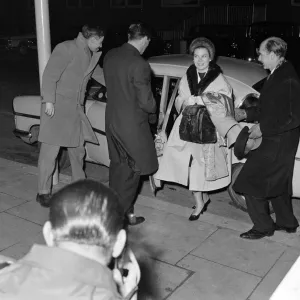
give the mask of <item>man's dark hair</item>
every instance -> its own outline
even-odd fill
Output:
[[[97,26],[90,26],[86,24],[82,28],[82,35],[87,39],[91,38],[92,37],[96,37],[100,38],[104,36],[104,29],[101,28]]]
[[[56,242],[67,241],[86,245],[99,246],[107,250],[112,246],[118,233],[124,227],[124,213],[116,193],[108,187],[96,181],[86,179],[78,181],[68,185],[57,192],[52,196],[50,208],[49,220],[55,233]]]
[[[149,39],[151,39],[152,35],[152,31],[149,26],[144,23],[140,22],[138,22],[130,25],[128,31],[128,40],[137,40],[141,39],[146,36]]]

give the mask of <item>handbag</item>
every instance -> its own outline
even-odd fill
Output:
[[[213,144],[217,142],[217,136],[216,129],[210,118],[207,108],[203,105],[196,104],[190,105],[185,107],[182,113],[182,119],[179,127],[179,131],[180,139],[189,142],[201,144]]]

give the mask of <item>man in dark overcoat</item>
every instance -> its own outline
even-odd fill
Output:
[[[260,99],[261,107],[259,117],[259,124],[253,126],[250,130],[250,138],[263,138],[259,148],[251,152],[233,187],[236,192],[244,194],[249,215],[254,225],[250,231],[240,234],[243,239],[257,239],[273,235],[275,230],[281,230],[290,233],[295,232],[299,224],[293,213],[291,198],[292,194],[292,181],[294,162],[299,140],[300,133],[299,129],[300,123],[300,82],[293,67],[285,58],[287,43],[278,37],[271,37],[262,42],[259,49],[259,61],[271,72],[261,91]],[[276,217],[276,224],[272,219],[269,212],[269,200],[272,204]]]
[[[104,79],[103,70],[99,67],[98,62],[102,52],[98,50],[102,45],[104,37],[104,31],[99,28],[92,28],[85,24],[75,40],[66,41],[57,45],[53,51],[50,57],[43,74],[41,94],[42,97],[40,130],[38,139],[41,143],[38,165],[38,188],[37,201],[43,206],[48,207],[51,195],[52,174],[55,168],[57,156],[61,147],[67,147],[72,169],[72,180],[74,181],[85,178],[83,167],[85,153],[84,142],[99,143],[84,112],[84,103],[87,84],[92,75],[100,83],[105,84]]]
[[[156,103],[151,90],[151,71],[149,63],[144,60],[141,55],[147,47],[150,41],[151,34],[145,25],[140,23],[130,25],[128,32],[128,42],[117,48],[110,50],[105,57],[103,66],[108,98],[106,109],[106,133],[110,158],[109,181],[110,187],[118,193],[122,201],[127,219],[129,225],[135,225],[144,221],[144,217],[136,217],[133,210],[141,175],[145,175],[153,173],[158,169],[158,163],[154,143],[148,120],[150,114],[156,112]]]

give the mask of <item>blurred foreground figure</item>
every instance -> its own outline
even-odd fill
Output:
[[[126,232],[123,228],[124,219],[123,209],[119,203],[117,195],[109,188],[97,182],[90,180],[81,180],[65,187],[52,196],[51,201],[49,220],[44,224],[43,233],[47,246],[34,245],[26,256],[0,270],[0,300],[42,300],[47,299],[64,300],[69,299],[92,300],[137,299],[137,287],[140,277],[140,269],[133,253],[127,248],[125,256],[124,249],[127,237]],[[116,268],[112,271],[107,267],[114,262]],[[125,269],[128,274],[125,278],[121,273]]]

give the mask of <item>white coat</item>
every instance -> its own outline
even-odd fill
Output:
[[[164,181],[175,182],[189,187],[190,190],[197,191],[210,191],[219,189],[228,186],[231,181],[231,167],[232,151],[227,146],[221,145],[217,142],[215,145],[215,154],[216,168],[218,171],[219,178],[215,180],[206,180],[205,173],[205,167],[203,153],[203,145],[184,141],[179,138],[179,127],[182,117],[181,112],[174,124],[166,145],[164,149],[163,156],[160,158],[158,171],[154,175],[154,179]],[[217,78],[207,86],[204,92],[214,92],[222,94],[232,98],[232,88],[221,73]],[[184,101],[188,99],[191,95],[186,74],[184,75],[179,86],[179,94],[175,102],[175,106],[178,112],[179,112]],[[212,120],[216,127],[220,127],[214,123],[219,121],[212,116]],[[189,168],[191,155],[193,159]]]

